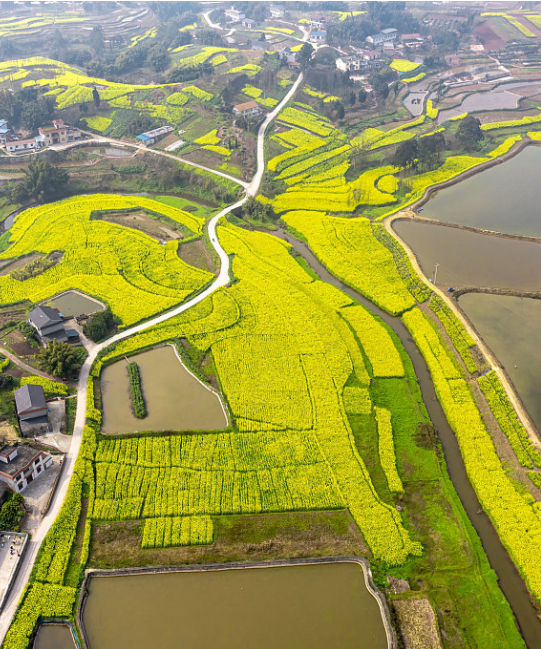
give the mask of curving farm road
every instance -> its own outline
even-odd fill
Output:
[[[99,352],[111,344],[165,321],[195,306],[219,288],[229,284],[229,257],[219,242],[216,229],[221,218],[244,203],[249,197],[257,194],[265,170],[264,149],[264,138],[267,127],[294,95],[303,79],[302,71],[284,98],[266,118],[258,130],[257,143],[257,171],[252,180],[247,186],[244,182],[246,194],[242,199],[222,210],[209,221],[208,228],[210,242],[219,256],[221,265],[219,274],[211,285],[202,292],[187,302],[148,321],[125,330],[93,348],[81,369],[78,385],[76,419],[70,447],[64,459],[63,470],[48,512],[38,526],[28,544],[26,552],[21,561],[18,575],[11,592],[0,615],[0,643],[2,642],[15,614],[20,597],[32,571],[39,548],[61,508],[64,501],[73,472],[75,462],[81,446],[82,436],[86,415],[87,381],[93,363]],[[226,174],[207,169],[222,176]]]

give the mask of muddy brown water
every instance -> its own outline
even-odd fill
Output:
[[[84,314],[89,315],[105,308],[101,303],[93,299],[75,291],[69,291],[57,297],[47,301],[47,305],[57,309],[65,316],[72,316],[77,317]]]
[[[305,258],[309,265],[322,280],[333,285],[363,305],[380,318],[395,332],[412,362],[429,416],[441,442],[450,478],[468,516],[479,536],[491,566],[497,575],[500,587],[512,609],[522,634],[529,649],[538,649],[541,645],[541,623],[538,618],[526,587],[515,566],[501,542],[489,518],[483,511],[467,475],[456,437],[447,420],[436,394],[435,389],[427,364],[401,319],[388,314],[360,294],[338,280],[320,263],[307,245],[279,230],[273,234],[291,243],[294,249]]]
[[[393,229],[415,254],[425,275],[430,278],[434,278],[435,265],[439,264],[436,279],[438,285],[455,287],[472,286],[510,289],[524,291],[541,291],[541,243],[488,235],[458,228],[412,220],[397,220],[392,225]]]
[[[537,429],[541,431],[541,300],[517,297],[471,293],[463,295],[458,299],[459,305],[507,372]]]
[[[91,649],[116,649],[120,646],[141,649],[156,647],[163,649],[211,649],[297,649],[301,648],[320,649],[387,649],[388,643],[378,603],[366,588],[362,567],[354,563],[333,563],[329,564],[157,574],[94,578],[89,583],[90,594],[84,610],[83,619]]]
[[[538,187],[541,179],[541,146],[528,146],[518,154],[501,163],[463,180],[432,195],[424,206],[423,216],[442,221],[467,225],[483,229],[507,233],[541,237],[541,216],[538,192],[533,189]]]
[[[133,356],[128,360],[136,362],[140,370],[142,390],[148,414],[144,419],[136,419],[132,409],[129,378],[126,360],[120,360],[104,368],[101,377],[101,388],[103,404],[103,432],[115,434],[146,431],[209,430],[217,430],[225,428],[228,422],[218,395],[206,387],[188,371],[180,361],[172,345],[166,345]]]
[[[33,649],[75,649],[75,645],[73,641],[73,637],[71,631],[67,625],[43,625],[39,630],[33,645]]]

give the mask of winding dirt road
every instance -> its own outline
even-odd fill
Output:
[[[224,176],[244,186],[246,190],[245,197],[222,210],[209,221],[208,228],[210,242],[220,258],[220,271],[213,283],[202,292],[187,302],[148,321],[125,330],[93,348],[81,369],[78,385],[76,419],[70,447],[64,459],[64,467],[48,512],[35,530],[20,564],[18,575],[11,592],[0,615],[0,643],[2,642],[15,614],[19,600],[33,568],[39,548],[61,508],[65,498],[73,472],[74,467],[81,445],[86,416],[87,382],[92,365],[100,351],[114,343],[165,321],[191,308],[209,296],[219,288],[229,284],[229,257],[219,242],[216,229],[220,219],[243,204],[249,197],[257,194],[265,170],[264,149],[264,138],[267,127],[294,95],[303,79],[302,71],[296,81],[283,99],[266,118],[258,130],[257,147],[257,171],[252,181],[248,184],[216,171],[190,163],[218,175]],[[179,160],[177,157],[161,152],[141,148],[147,151]],[[117,144],[116,140],[106,139]]]

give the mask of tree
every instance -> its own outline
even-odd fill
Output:
[[[34,159],[30,163],[24,173],[24,177],[15,185],[11,191],[11,199],[16,202],[23,202],[31,198],[41,201],[58,197],[66,192],[69,178],[68,172],[64,169],[51,163],[44,158]]]
[[[168,66],[170,62],[170,56],[165,47],[161,44],[158,44],[150,49],[147,57],[147,61],[149,65],[151,65],[156,72],[164,71]]]
[[[38,363],[43,370],[55,377],[72,377],[80,368],[82,364],[79,351],[68,343],[53,340],[46,348],[42,350],[38,357]]]
[[[105,44],[102,27],[99,25],[93,26],[90,36],[90,44],[97,58],[101,58],[105,51]]]
[[[457,138],[464,149],[476,149],[480,141],[481,141],[485,138],[481,129],[481,125],[480,120],[472,115],[469,115],[460,121],[457,131]]]
[[[95,107],[97,107],[97,109],[100,105],[100,96],[98,91],[97,88],[94,87],[92,91],[93,99]]]
[[[435,134],[425,137],[419,139],[418,150],[418,156],[419,164],[431,170],[439,166],[441,159],[440,153],[445,150],[445,140],[442,133],[435,133]]]
[[[12,387],[14,382],[14,380],[12,376],[8,374],[2,372],[1,374],[0,372],[0,390],[8,389]]]
[[[21,506],[24,502],[24,497],[20,494],[17,493],[12,495],[11,499],[2,505],[0,512],[0,528],[3,530],[10,530],[17,531],[19,528],[19,523],[24,514],[24,511]]]
[[[302,47],[298,53],[298,59],[302,70],[306,69],[311,63],[311,61],[314,50],[313,46],[309,43],[304,43]]]
[[[363,88],[361,88],[358,93],[358,99],[359,103],[364,104],[368,96],[368,95],[367,91]]]
[[[413,167],[415,165],[418,155],[418,144],[416,139],[410,139],[399,144],[392,158],[391,163],[392,165],[405,168]]]
[[[83,326],[83,330],[84,334],[94,341],[100,340],[106,337],[108,331],[112,328],[115,323],[115,319],[110,309],[96,312],[91,318],[90,321]]]
[[[344,107],[341,102],[337,102],[335,105],[336,115],[337,119],[342,120],[340,119],[344,119],[345,113]]]

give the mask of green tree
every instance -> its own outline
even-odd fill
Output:
[[[10,500],[5,503],[0,510],[0,528],[7,531],[11,530],[16,531],[19,529],[19,523],[24,514],[24,511],[21,506],[24,502],[24,497],[20,494],[13,494]]]
[[[76,349],[68,343],[53,340],[46,348],[42,350],[38,357],[38,363],[43,370],[55,377],[71,377],[81,368],[81,360],[80,355]]]
[[[97,108],[100,106],[100,101],[101,101],[99,93],[97,89],[97,88],[94,87],[92,91],[93,98],[94,104]]]
[[[457,132],[457,138],[463,148],[467,150],[470,149],[476,149],[478,145],[484,138],[483,131],[482,133],[480,120],[472,115],[469,115],[461,120]]]
[[[104,339],[108,332],[115,324],[115,319],[109,308],[105,310],[96,312],[91,318],[90,321],[83,326],[83,330],[84,334],[94,341]]]
[[[24,173],[24,177],[15,185],[11,192],[11,199],[15,202],[23,202],[31,198],[43,201],[57,197],[66,192],[69,175],[65,169],[49,162],[45,158],[34,159],[30,163]]]
[[[441,161],[441,154],[445,148],[445,140],[442,133],[435,133],[434,135],[425,137],[419,139],[418,154],[419,164],[431,170],[439,166]]]
[[[400,143],[396,149],[391,161],[392,165],[405,168],[413,167],[416,163],[418,156],[418,144],[416,139],[412,139]]]
[[[298,59],[302,70],[306,69],[311,63],[314,50],[313,46],[309,43],[304,43],[302,47],[298,53]]]
[[[90,36],[90,44],[97,58],[101,58],[105,52],[105,44],[102,27],[99,25],[93,26]]]

